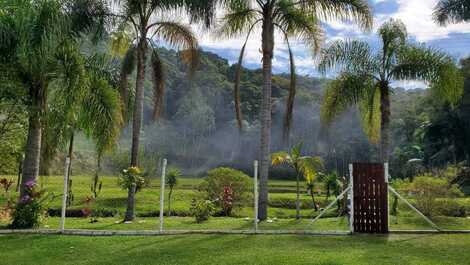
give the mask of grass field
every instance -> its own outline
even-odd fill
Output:
[[[88,218],[77,218],[67,217],[66,228],[129,230],[133,229],[142,230],[148,230],[157,229],[157,219],[159,208],[160,183],[158,179],[153,180],[148,187],[138,193],[136,202],[137,220],[131,224],[120,224],[126,206],[127,192],[120,188],[115,177],[105,176],[103,180],[103,188],[93,208],[101,211],[114,212],[112,217],[100,217],[98,223],[90,223]],[[305,193],[301,194],[303,220],[298,221],[292,218],[295,216],[295,181],[269,181],[269,198],[270,202],[269,213],[272,222],[264,222],[260,224],[260,229],[273,230],[342,231],[348,231],[348,224],[347,217],[336,217],[334,209],[324,218],[311,226],[310,219],[319,213],[312,210],[311,198]],[[253,228],[253,209],[251,204],[235,212],[238,218],[214,217],[202,224],[197,224],[192,217],[184,217],[188,214],[192,199],[198,196],[197,188],[202,180],[194,178],[180,178],[172,199],[172,210],[180,217],[165,217],[165,229],[207,229],[247,230]],[[429,225],[406,207],[400,203],[399,217],[391,216],[390,228],[398,230],[407,229],[431,229]],[[68,208],[78,210],[88,206],[83,202],[85,198],[91,195],[90,186],[91,180],[90,176],[73,176],[72,188],[74,196],[73,204]],[[40,184],[50,192],[56,195],[55,199],[50,203],[49,207],[58,211],[61,205],[61,194],[63,187],[63,179],[59,176],[40,178]],[[470,229],[470,217],[448,217],[439,216],[431,218],[442,228],[459,230]],[[41,228],[59,228],[59,218],[53,216],[42,220]],[[317,195],[317,200],[323,207],[334,198],[327,200],[324,195]],[[0,229],[6,227],[8,220],[0,220]],[[5,205],[5,197],[2,193],[0,197],[0,205]],[[458,198],[464,202],[470,198]],[[17,193],[9,195],[16,199]]]
[[[69,236],[49,236],[31,235],[29,236],[0,236],[0,264],[32,264],[36,265],[51,264],[155,264],[163,265],[170,264],[267,264],[313,264],[324,265],[361,264],[440,265],[459,265],[470,264],[470,252],[464,251],[470,247],[470,235],[401,235],[379,236],[297,236],[287,235],[283,236],[249,235],[194,235],[143,237],[91,237]]]

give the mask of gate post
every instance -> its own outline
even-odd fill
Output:
[[[350,230],[353,234],[354,232],[354,189],[353,170],[353,164],[349,164],[349,175],[350,179],[349,184],[351,188],[350,191],[350,214]]]

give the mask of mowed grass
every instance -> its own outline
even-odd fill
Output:
[[[9,236],[0,236],[0,264],[32,264],[36,265],[49,264],[155,264],[163,265],[170,264],[257,264],[262,265],[281,264],[308,264],[329,265],[356,264],[445,265],[470,264],[470,254],[468,250],[470,244],[470,235],[401,235],[379,236],[309,236],[287,235],[194,235],[129,237],[125,236],[103,237],[24,235]]]

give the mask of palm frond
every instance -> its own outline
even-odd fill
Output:
[[[381,96],[379,87],[375,85],[375,89],[371,89],[366,92],[362,99],[359,103],[359,108],[361,116],[361,121],[363,130],[366,134],[372,143],[377,144],[381,137],[381,125],[380,98]]]
[[[163,40],[173,47],[177,49],[183,50],[181,53],[183,61],[189,66],[190,74],[194,72],[197,66],[198,62],[198,43],[196,38],[190,28],[184,25],[180,24],[176,22],[166,21],[163,21],[152,24],[156,27],[154,32],[154,36]]]
[[[379,68],[377,60],[373,55],[370,47],[368,43],[360,41],[340,41],[335,41],[321,51],[318,69],[320,72],[325,73],[330,70],[336,70],[359,74],[360,75],[372,75],[377,73]]]
[[[134,70],[136,66],[136,55],[137,51],[135,46],[131,46],[127,51],[123,59],[121,68],[120,77],[120,97],[122,102],[121,106],[122,106],[123,115],[125,122],[130,115],[128,115],[128,106],[130,101],[129,98],[129,83],[128,79]]]
[[[276,2],[276,8],[274,22],[283,32],[285,34],[290,37],[294,37],[300,40],[311,49],[314,54],[320,50],[324,37],[324,33],[320,26],[320,22],[316,16],[292,5],[291,6],[291,1],[284,0],[282,1]]]
[[[227,5],[227,14],[225,14],[221,20],[221,22],[216,31],[216,36],[220,37],[220,36],[229,38],[236,37],[240,34],[242,34],[252,30],[251,29],[256,22],[258,18],[258,14],[256,10],[252,9],[249,1],[230,1]]]
[[[421,80],[430,82],[433,93],[437,93],[437,98],[440,98],[451,103],[455,103],[463,95],[463,77],[451,57],[441,51],[421,45],[406,45],[401,47],[397,56],[397,64],[391,73],[393,78],[403,80]]]
[[[161,113],[163,108],[164,86],[164,70],[162,62],[160,58],[156,49],[154,49],[152,53],[151,61],[153,78],[154,96],[154,103],[153,120],[156,121],[161,117]]]
[[[305,156],[307,157],[302,157],[298,159],[298,164],[299,168],[307,182],[308,183],[312,183],[318,175],[321,170],[322,170],[324,166],[323,161],[320,157],[310,156]]]
[[[295,3],[300,6],[307,12],[311,12],[317,17],[323,20],[329,21],[336,20],[350,21],[354,21],[360,25],[364,29],[368,29],[372,28],[373,24],[373,17],[369,6],[367,1],[363,0],[302,0]]]
[[[289,41],[286,35],[286,40],[289,53],[290,71],[290,82],[289,91],[286,103],[286,109],[284,117],[283,132],[283,141],[287,144],[289,139],[292,122],[294,105],[296,92],[296,75],[294,58],[292,50]]]
[[[433,16],[434,20],[442,26],[445,26],[449,24],[456,23],[466,22],[470,21],[470,2],[466,0],[440,0],[434,8]]]
[[[330,124],[334,119],[336,117],[342,113],[350,107],[359,103],[367,96],[374,87],[373,80],[364,76],[357,76],[352,74],[342,73],[339,77],[328,84],[321,108],[321,119],[323,123]]]
[[[290,154],[286,152],[280,151],[282,152],[277,152],[272,154],[271,157],[271,164],[274,166],[284,164],[289,164],[292,160]]]

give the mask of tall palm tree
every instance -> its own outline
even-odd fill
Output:
[[[181,15],[181,11],[187,11],[191,19],[197,21],[203,21],[209,26],[214,13],[215,4],[211,0],[201,1],[179,0],[168,1],[148,0],[137,1],[133,0],[121,0],[121,10],[118,15],[122,20],[115,35],[114,46],[121,51],[124,44],[128,46],[122,67],[121,78],[121,97],[123,101],[124,114],[127,115],[127,106],[129,102],[129,96],[128,77],[137,67],[135,90],[132,115],[132,140],[130,165],[135,167],[139,165],[138,161],[140,138],[143,117],[144,95],[144,84],[147,60],[150,52],[151,56],[150,61],[152,68],[154,95],[154,103],[153,120],[159,119],[161,113],[164,91],[164,66],[158,54],[157,43],[163,42],[174,48],[185,50],[181,53],[184,62],[188,64],[191,72],[195,69],[197,63],[198,45],[196,38],[189,27],[173,20],[168,17]],[[125,221],[130,221],[134,219],[134,206],[131,202],[126,210]],[[129,196],[128,201],[133,201],[134,193],[132,186],[128,192]]]
[[[279,165],[283,164],[288,166],[295,170],[296,174],[296,219],[300,219],[300,178],[303,177],[308,181],[306,182],[312,183],[319,172],[323,167],[323,162],[320,157],[306,156],[302,156],[302,143],[297,144],[288,152],[280,151],[282,152],[277,152],[271,155],[271,162],[273,166]],[[317,207],[314,201],[314,207],[317,211]],[[312,191],[312,197],[313,195],[313,189]]]
[[[64,85],[64,89],[72,90],[79,86],[84,79],[85,68],[81,57],[78,51],[77,38],[83,33],[100,28],[103,24],[99,14],[94,7],[99,6],[99,2],[92,6],[93,0],[84,0],[69,2],[54,0],[33,1],[21,0],[5,0],[0,2],[0,67],[7,70],[3,72],[1,78],[9,82],[13,82],[26,90],[24,98],[18,99],[28,106],[28,132],[21,183],[20,196],[24,195],[25,182],[34,181],[38,178],[44,114],[46,110],[48,94],[55,88],[54,84],[60,82]],[[80,17],[79,24],[74,23],[76,17]]]
[[[470,22],[470,1],[466,0],[440,0],[436,5],[434,9],[434,13],[433,14],[434,20],[442,26],[446,26],[448,24],[467,22]]]
[[[224,2],[227,13],[223,18],[220,30],[221,35],[227,37],[233,37],[240,34],[246,34],[246,39],[241,49],[240,55],[236,72],[234,92],[237,124],[242,128],[242,114],[240,108],[240,76],[244,53],[248,39],[257,26],[261,26],[261,41],[263,84],[263,96],[261,108],[260,161],[260,185],[259,208],[259,219],[264,221],[267,217],[267,211],[268,193],[267,186],[270,161],[271,121],[272,58],[274,54],[275,32],[281,34],[285,39],[289,50],[291,78],[286,114],[284,120],[284,138],[288,139],[291,123],[295,92],[295,70],[293,54],[289,42],[289,38],[296,38],[302,41],[314,51],[319,50],[323,36],[320,21],[326,21],[334,19],[351,20],[358,22],[363,28],[370,28],[372,24],[372,17],[366,0],[255,0],[235,0]]]
[[[399,80],[420,80],[430,82],[431,91],[438,97],[454,102],[460,97],[463,91],[463,80],[452,58],[437,50],[428,48],[421,44],[414,44],[407,41],[407,33],[405,25],[400,21],[392,19],[382,25],[377,32],[382,43],[382,47],[376,51],[370,47],[368,43],[360,41],[335,41],[322,51],[319,69],[324,73],[330,70],[340,70],[339,77],[329,84],[324,100],[321,112],[322,120],[327,123],[331,123],[334,117],[346,110],[350,105],[359,104],[362,115],[364,128],[372,141],[376,142],[380,140],[380,159],[384,162],[388,161],[389,149],[390,95],[393,90],[391,82]]]

